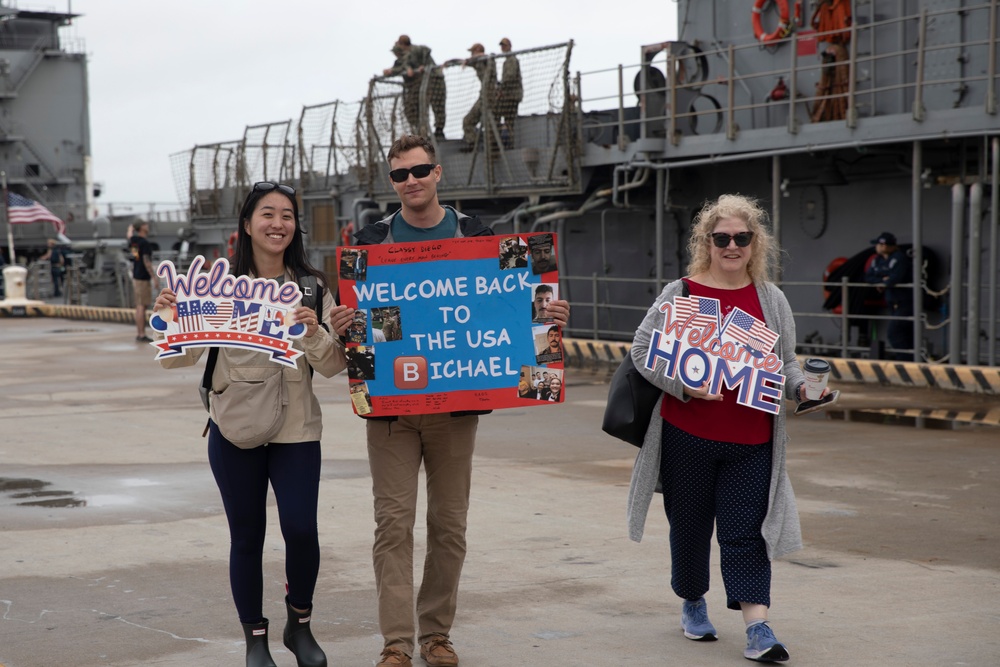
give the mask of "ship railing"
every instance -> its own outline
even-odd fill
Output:
[[[370,165],[383,165],[390,145],[403,134],[418,133],[432,139],[445,172],[438,189],[444,193],[470,192],[488,196],[497,193],[576,192],[580,186],[576,99],[568,67],[574,42],[569,42],[485,56],[447,60],[406,84],[400,76],[376,76],[371,79],[362,114],[364,149],[359,151],[356,167],[368,175],[367,188],[373,197],[393,195],[389,181]],[[515,68],[520,71],[521,99],[515,102],[510,83]],[[505,69],[509,78],[504,86]]]
[[[787,293],[807,289],[813,292],[819,304],[824,304],[830,290],[840,290],[840,309],[794,310],[797,329],[802,336],[797,346],[799,352],[846,358],[869,357],[878,346],[878,335],[869,333],[873,323],[880,329],[894,321],[908,322],[914,328],[916,349],[892,349],[893,353],[906,355],[916,361],[942,362],[951,363],[946,356],[935,356],[931,345],[926,342],[929,334],[950,325],[950,320],[931,312],[925,312],[919,317],[889,315],[882,305],[874,305],[861,312],[853,312],[850,308],[852,292],[873,290],[874,286],[867,283],[856,283],[843,279],[839,281],[782,281],[777,284]],[[638,305],[625,299],[614,299],[613,293],[621,294],[624,287],[631,295],[641,290],[659,294],[666,282],[653,278],[633,278],[592,275],[560,275],[561,295],[571,294],[566,288],[573,287],[573,293],[589,288],[589,298],[568,298],[576,314],[566,331],[569,336],[598,340],[630,341],[652,302]],[[913,289],[914,283],[900,283],[898,289]],[[921,283],[922,293],[931,294],[926,285]],[[857,336],[853,335],[852,329],[857,329]],[[823,329],[826,323],[833,328]],[[589,319],[589,324],[579,324]]]
[[[679,42],[664,42],[646,56],[644,63],[579,73],[586,142],[618,145],[622,150],[629,141],[660,136],[679,146],[687,136],[721,134],[734,141],[742,130],[782,127],[790,134],[798,134],[803,123],[838,121],[853,130],[866,117],[909,113],[915,122],[924,122],[928,110],[980,107],[984,114],[996,115],[998,62],[997,46],[998,16],[997,0],[956,8],[923,10],[919,13],[888,19],[857,15],[846,42],[842,30],[823,32],[804,30],[767,44],[788,61],[765,71],[740,72],[741,52],[758,52],[762,47],[756,42],[706,50]],[[928,26],[946,19],[962,20],[972,38],[948,39],[928,32]],[[800,52],[817,55],[814,61],[805,62]],[[710,64],[722,64],[719,72],[708,72]],[[833,62],[820,62],[824,53],[829,53]],[[927,95],[932,88],[949,94]],[[606,107],[617,100],[617,113]]]
[[[190,216],[188,209],[179,207],[177,203],[171,202],[104,202],[97,207],[97,216],[104,215],[110,218],[125,216],[133,216],[137,219],[152,223],[180,223],[187,222]]]
[[[299,176],[297,146],[291,142],[291,120],[248,126],[242,140],[196,146],[192,149],[171,155],[172,170],[179,197],[187,200],[192,216],[204,218],[223,218],[237,216],[241,201],[256,181],[275,180],[282,182],[296,182]]]
[[[297,126],[297,138],[300,182],[304,190],[327,189],[331,187],[337,175],[363,166],[363,139],[359,130],[361,126],[359,122],[363,102],[346,102],[335,100],[327,103],[303,106]]]

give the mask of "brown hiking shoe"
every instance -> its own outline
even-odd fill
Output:
[[[421,644],[420,655],[429,667],[453,667],[457,666],[459,661],[450,641],[448,638],[442,635],[433,635],[430,639]]]
[[[375,667],[412,667],[411,658],[400,649],[392,647],[387,647],[381,652],[380,660]]]

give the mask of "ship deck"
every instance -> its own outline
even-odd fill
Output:
[[[228,531],[201,437],[205,416],[196,392],[201,368],[162,371],[149,347],[133,343],[133,328],[118,322],[29,317],[0,319],[0,460],[4,461],[0,491],[0,663],[7,667],[241,665],[244,647],[227,581]],[[884,408],[995,409],[996,395],[840,382],[842,412],[790,418],[789,468],[801,515],[805,549],[774,563],[771,620],[797,665],[834,666],[850,663],[897,666],[1000,663],[998,517],[1000,502],[1000,429],[946,419],[910,420],[869,411]],[[465,665],[654,664],[673,661],[693,667],[742,663],[743,635],[740,615],[726,611],[715,552],[708,603],[721,639],[709,644],[685,640],[679,629],[679,602],[669,590],[668,526],[655,500],[641,545],[628,541],[624,514],[633,448],[603,435],[600,426],[609,372],[578,367],[567,371],[567,401],[561,405],[495,412],[480,419],[468,538],[469,550],[452,638]],[[381,648],[370,558],[374,525],[362,421],[351,413],[344,375],[330,380],[316,377],[325,424],[319,520],[322,561],[312,627],[333,664],[371,664]],[[283,548],[272,498],[265,554],[265,612],[273,622],[272,652],[279,665],[295,662],[278,639],[283,622]],[[417,544],[426,532],[418,521]]]

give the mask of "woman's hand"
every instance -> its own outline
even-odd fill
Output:
[[[355,309],[344,305],[338,305],[333,308],[330,318],[332,331],[342,337],[346,336],[346,332],[352,321]]]
[[[545,312],[554,319],[555,323],[562,327],[566,327],[568,323],[570,308],[569,302],[565,300],[552,300],[548,305]]]
[[[304,324],[306,328],[305,337],[310,338],[316,333],[319,327],[319,323],[315,312],[312,308],[299,305],[293,311],[294,324]]]
[[[698,389],[693,389],[684,384],[683,390],[686,395],[703,400],[715,401],[719,401],[723,400],[723,396],[721,393],[717,394],[710,394],[708,387],[710,382],[706,381]]]
[[[162,310],[170,310],[175,306],[177,301],[175,293],[171,289],[164,287],[157,296],[153,306],[154,312],[158,312]]]

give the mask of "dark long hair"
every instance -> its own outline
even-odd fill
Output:
[[[246,222],[250,219],[260,200],[268,194],[277,193],[285,197],[291,202],[295,224],[295,228],[292,240],[284,252],[283,259],[286,270],[290,270],[296,280],[307,274],[314,276],[326,286],[330,286],[324,272],[311,265],[305,252],[303,238],[304,234],[299,217],[297,198],[279,189],[276,182],[267,181],[276,186],[267,190],[258,189],[255,185],[245,199],[240,212],[234,255],[231,264],[231,269],[234,275],[251,275],[261,278],[255,263],[251,238],[245,229]]]

